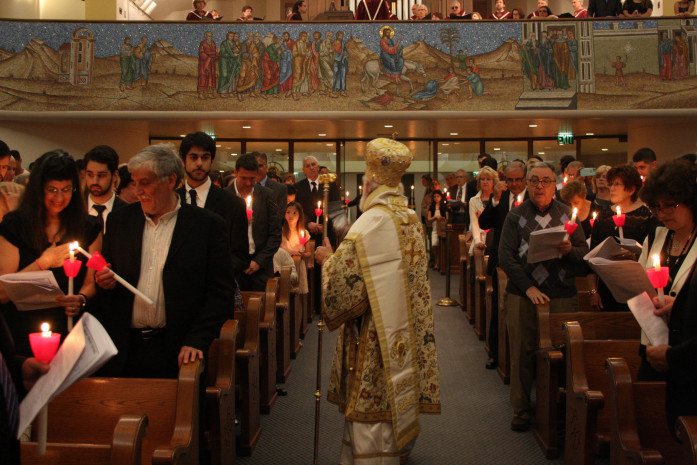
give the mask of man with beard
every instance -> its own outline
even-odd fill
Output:
[[[115,150],[106,144],[95,147],[85,154],[84,159],[86,171],[85,182],[88,192],[88,213],[96,217],[102,228],[105,233],[107,218],[110,213],[127,205],[127,203],[116,196],[113,187],[119,176],[118,170],[119,158]]]
[[[247,222],[245,206],[243,200],[214,185],[209,176],[215,159],[216,145],[212,137],[202,132],[188,134],[182,141],[179,151],[186,173],[186,180],[183,186],[176,190],[179,195],[182,204],[186,203],[204,208],[217,214],[224,220],[231,247],[233,269],[236,276],[247,267],[249,259],[248,254]]]

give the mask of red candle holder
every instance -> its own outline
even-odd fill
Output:
[[[306,237],[302,237],[302,235],[299,239],[299,244],[302,246],[304,246],[307,242],[308,239]]]
[[[73,260],[65,259],[63,265],[64,271],[67,277],[72,278],[76,278],[79,273],[82,263],[80,260]]]
[[[320,208],[316,208],[315,211],[315,213],[317,217],[318,220],[324,211]]]
[[[591,228],[593,228],[595,220],[594,219],[590,219],[589,221],[591,226]]]
[[[58,350],[61,334],[52,332],[46,336],[41,332],[29,334],[29,339],[33,354],[37,360],[43,363],[50,363]]]
[[[350,204],[350,199],[348,198],[346,198],[345,201],[345,202],[348,207],[349,202]]]
[[[91,257],[88,260],[86,264],[87,267],[95,270],[96,271],[100,271],[107,266],[107,263],[103,256],[97,251],[93,253]]]
[[[564,227],[566,232],[569,236],[573,234],[577,228],[578,227],[578,223],[574,222],[574,223],[569,222],[571,221],[567,221]]]
[[[252,218],[253,214],[253,210],[247,208],[246,211],[247,219],[248,221]]]
[[[614,222],[617,227],[622,227],[625,225],[625,221],[626,217],[624,213],[620,215],[613,215],[613,217],[612,217]]]
[[[654,288],[659,289],[663,289],[667,286],[669,279],[669,267],[661,267],[659,271],[657,271],[653,268],[647,269],[647,274],[651,283]]]

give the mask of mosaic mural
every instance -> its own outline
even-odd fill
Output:
[[[697,33],[691,18],[637,21],[575,21],[375,23],[138,23],[0,22],[0,111],[470,111],[498,111],[536,109],[603,110],[697,108]]]

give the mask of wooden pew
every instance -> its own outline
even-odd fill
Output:
[[[307,277],[308,281],[309,297],[306,308],[307,309],[306,320],[307,323],[312,323],[314,316],[314,312],[316,299],[319,299],[320,289],[316,289],[315,282],[315,273],[319,270],[315,266],[315,251],[316,245],[314,240],[309,240],[306,244],[306,251],[308,252],[308,256],[304,258],[308,275]]]
[[[697,416],[682,416],[677,419],[676,433],[679,439],[683,442],[685,450],[686,464],[689,465],[697,465]]]
[[[636,376],[640,362],[638,354],[639,340],[585,340],[580,324],[574,320],[564,325],[567,362],[566,367],[566,418],[565,465],[593,465],[596,455],[607,456],[609,452],[610,436],[610,408],[603,408],[610,389],[608,376],[605,371],[605,359],[613,357],[620,357],[626,359],[631,373]]]
[[[238,322],[234,320],[227,320],[222,327],[218,338],[214,339],[209,349],[207,364],[206,399],[206,405],[208,416],[208,441],[211,454],[211,464],[216,465],[234,465],[236,453],[235,444],[235,359],[236,341],[239,333]]]
[[[551,313],[548,305],[538,305],[537,310],[538,344],[539,350],[536,356],[536,419],[534,431],[535,437],[547,458],[556,458],[559,453],[560,427],[559,423],[563,421],[566,368],[566,359],[562,346],[565,340],[563,326],[566,321],[578,321],[583,329],[585,339],[601,340],[614,339],[629,340],[640,339],[640,328],[631,312],[585,312]]]
[[[54,399],[48,406],[47,451],[44,456],[37,456],[37,442],[25,442],[21,443],[23,464],[95,464],[102,463],[125,464],[163,464],[194,465],[199,463],[199,389],[204,362],[198,360],[180,367],[179,379],[100,378],[86,378],[74,384]],[[147,424],[147,434],[143,436]]]
[[[276,349],[277,368],[276,377],[276,382],[285,383],[291,370],[290,359],[290,349],[293,338],[293,332],[298,323],[290,308],[289,301],[291,294],[291,285],[290,280],[291,268],[285,265],[281,270],[279,281],[279,286],[276,307],[277,335],[278,337]],[[293,259],[300,260],[299,256]]]
[[[686,449],[672,437],[666,420],[665,402],[666,388],[665,382],[633,382],[627,362],[620,358],[608,358],[606,364],[610,385],[610,393],[607,406],[611,413],[611,464],[616,465],[643,464],[681,464],[689,462],[685,456]]]
[[[470,324],[474,324],[474,292],[473,287],[470,282],[472,260],[469,254],[469,250],[472,239],[472,232],[468,232],[459,236],[460,256],[460,261],[462,270],[460,276],[460,296],[462,309],[466,312],[466,316]]]
[[[299,288],[295,287],[290,289],[289,303],[290,313],[289,323],[290,327],[289,336],[289,351],[291,359],[295,359],[297,355],[302,347],[302,344],[299,339],[304,336],[308,328],[307,317],[305,305],[309,299],[303,299],[303,296],[300,292]],[[301,260],[300,257],[293,257],[297,270]],[[308,281],[308,288],[311,286]],[[310,279],[309,274],[307,279]]]
[[[508,335],[508,329],[504,314],[506,298],[506,290],[508,279],[504,271],[499,267],[497,267],[498,285],[498,298],[499,314],[498,323],[499,333],[498,348],[499,354],[497,371],[505,385],[510,383],[510,347]]]
[[[474,298],[474,331],[479,340],[485,340],[486,334],[486,304],[485,300],[486,296],[486,269],[483,250],[475,247],[474,254],[472,258],[475,269]]]
[[[235,311],[234,316],[238,322],[239,332],[244,337],[238,337],[236,343],[236,372],[235,376],[236,382],[239,387],[239,397],[241,405],[241,433],[236,445],[239,455],[250,456],[261,434],[260,419],[259,342],[259,325],[263,302],[260,296],[248,296],[244,311]]]
[[[443,227],[443,233],[445,234],[442,245],[446,255],[449,253],[451,258],[450,262],[451,274],[453,275],[460,274],[460,265],[457,260],[460,253],[459,239],[459,235],[464,233],[466,225],[462,223],[449,223]],[[442,273],[447,272],[447,258],[444,254],[442,265]],[[450,247],[445,247],[447,244],[447,234],[451,235]]]
[[[488,268],[489,254],[484,256],[483,270],[485,274],[485,294],[484,298],[485,312],[485,350],[487,353],[491,353],[490,336],[490,330],[492,319],[493,307],[494,301],[493,296],[494,292],[493,283],[493,278],[486,273]]]
[[[255,296],[261,298],[261,305],[259,317],[259,335],[258,356],[260,392],[259,404],[261,413],[269,413],[277,397],[275,386],[277,368],[276,367],[276,318],[275,314],[277,278],[268,279],[265,292],[259,292],[243,291],[242,294],[246,308],[250,298]]]

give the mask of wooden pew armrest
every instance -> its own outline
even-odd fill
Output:
[[[145,415],[122,415],[119,420],[115,428],[112,443],[111,459],[110,463],[113,465],[139,465],[141,462],[142,440],[146,433],[146,428],[148,424],[148,417]]]
[[[683,441],[685,453],[686,464],[691,465],[697,465],[697,416],[682,416],[678,418],[676,429],[677,436]]]
[[[175,415],[173,434],[170,443],[166,445],[158,446],[153,453],[152,465],[175,464],[198,464],[198,448],[203,445],[198,444],[199,422],[199,390],[200,380],[203,369],[203,363],[200,359],[190,363],[180,366],[177,390],[177,403]],[[191,401],[179,401],[179,399],[186,400],[191,399]],[[198,447],[191,447],[196,443]]]
[[[225,322],[220,331],[218,346],[218,357],[217,370],[214,387],[217,390],[234,390],[234,363],[236,342],[239,332],[238,321],[230,319]],[[209,395],[207,389],[205,394]]]
[[[583,393],[585,403],[587,404],[589,411],[594,410],[600,410],[604,405],[604,394],[600,391],[592,390],[588,390]]]
[[[564,354],[559,350],[549,350],[543,352],[542,359],[546,362],[552,367],[563,367],[564,363]]]
[[[551,338],[550,309],[549,303],[536,305],[538,324],[538,334],[539,348],[547,348],[554,347]]]

